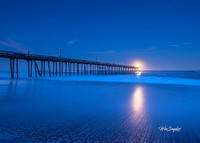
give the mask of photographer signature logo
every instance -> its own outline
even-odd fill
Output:
[[[160,131],[164,131],[171,132],[169,131],[176,132],[180,132],[181,128],[175,127],[177,128],[172,128],[172,126],[169,126],[168,128],[165,126],[161,126],[158,128]]]

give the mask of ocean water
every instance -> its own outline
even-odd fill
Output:
[[[48,75],[47,71],[45,77],[39,77],[36,79],[45,79],[54,80],[73,81],[86,81],[105,82],[118,82],[123,83],[121,82],[130,83],[140,83],[159,84],[169,84],[188,85],[200,85],[200,71],[142,71],[141,75],[137,76],[135,73],[131,74],[127,74],[107,75],[83,75],[79,74],[78,77],[76,73],[72,73],[70,77],[68,72],[66,77],[64,72],[63,76],[59,76],[59,73],[57,76],[49,77],[49,73]],[[0,72],[0,78],[3,79],[9,79],[10,77],[10,73],[8,72]],[[23,73],[19,73],[19,78],[27,80],[27,72],[21,72]],[[32,75],[33,75],[32,79],[35,79],[35,74],[33,71]],[[16,73],[15,76],[16,78]]]
[[[165,71],[161,72],[143,72],[139,77],[134,74],[124,75],[84,76],[58,77],[49,77],[34,79],[36,78],[26,78],[26,74],[20,73],[20,79],[10,79],[8,73],[0,73],[0,142],[64,142],[110,142],[119,143],[139,142],[143,143],[148,142],[162,142],[166,143],[173,142],[200,142],[200,76],[200,72],[196,71],[173,71]]]

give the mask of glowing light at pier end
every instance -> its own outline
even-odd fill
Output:
[[[137,76],[140,76],[142,72],[142,69],[144,69],[144,62],[140,61],[141,60],[137,60],[133,62],[132,65],[133,67],[134,65],[137,69],[135,72]]]
[[[140,64],[136,64],[136,67],[140,68]]]
[[[141,75],[141,69],[140,64],[137,64],[135,65],[137,69],[136,71],[136,75],[139,76]]]
[[[146,66],[144,62],[140,60],[137,60],[133,61],[131,65],[139,68],[139,70],[147,69],[146,68]]]

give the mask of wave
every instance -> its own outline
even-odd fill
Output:
[[[97,82],[114,82],[133,83],[138,83],[157,84],[167,84],[186,85],[193,85],[200,86],[200,79],[189,78],[179,77],[175,77],[167,75],[168,76],[151,75],[145,76],[147,75],[136,76],[135,74],[123,75],[85,75],[73,76],[52,77],[48,77],[48,74],[46,74],[46,77],[41,77],[37,79],[41,79],[55,80],[70,81],[90,81]],[[2,78],[6,78],[10,79],[10,74],[8,73],[0,73],[0,79]],[[19,76],[22,79],[28,79],[27,77],[27,73],[20,73]],[[35,79],[34,76],[34,72],[33,75],[33,79]]]
[[[139,77],[131,75],[117,75],[115,76],[84,76],[76,77],[78,76],[72,77],[57,77],[49,78],[47,79],[54,80],[58,80],[75,81],[87,81],[104,82],[116,82],[133,83],[140,83],[157,84],[169,84],[186,85],[195,85],[200,86],[200,80],[195,79],[177,78],[164,77],[150,76],[146,76],[142,77],[142,76]]]

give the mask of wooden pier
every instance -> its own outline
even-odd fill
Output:
[[[61,53],[59,57],[50,56],[42,55],[30,54],[30,52],[26,53],[28,54],[0,50],[0,57],[10,59],[10,68],[11,78],[14,78],[16,74],[17,79],[19,77],[18,70],[19,66],[18,61],[21,60],[27,61],[28,73],[28,77],[32,77],[33,75],[33,69],[34,71],[36,79],[38,76],[41,77],[45,77],[46,73],[46,70],[49,75],[49,77],[55,76],[59,76],[84,75],[93,75],[114,74],[124,74],[133,73],[139,69],[137,67],[124,65],[107,63],[94,61],[75,59],[61,57]],[[38,63],[38,62],[40,62],[40,68]],[[47,64],[47,70],[45,64]]]

